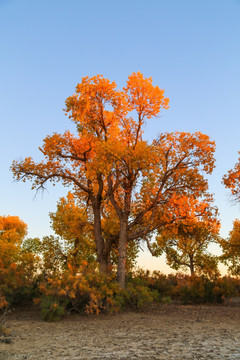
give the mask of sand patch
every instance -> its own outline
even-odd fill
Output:
[[[174,359],[179,360],[184,359],[217,359],[227,359],[231,360],[240,359],[240,307],[228,306],[198,306],[164,305],[160,307],[154,307],[146,312],[135,313],[129,312],[114,315],[88,316],[75,315],[56,323],[47,323],[42,321],[35,312],[24,312],[11,315],[8,324],[13,329],[13,344],[1,344],[0,360],[17,359],[39,360],[43,359],[54,360],[74,360],[81,359],[85,360],[116,359],[154,359],[163,360]],[[5,358],[1,356],[10,356]]]

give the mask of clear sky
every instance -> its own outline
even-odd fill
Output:
[[[216,143],[216,168],[209,181],[211,192],[215,193],[216,204],[220,211],[222,226],[221,235],[226,236],[231,228],[233,219],[240,216],[240,207],[229,203],[229,193],[221,183],[221,177],[236,163],[240,146],[240,0],[123,0],[119,1],[107,0],[43,0],[39,1],[23,0],[0,0],[0,109],[1,127],[0,136],[1,158],[0,215],[17,215],[28,224],[29,236],[43,236],[51,233],[48,212],[56,210],[56,203],[60,196],[64,196],[68,191],[59,185],[53,188],[50,184],[46,193],[35,198],[30,183],[14,183],[9,167],[14,159],[20,159],[30,155],[36,160],[40,159],[39,147],[45,136],[54,132],[62,132],[73,127],[63,111],[65,99],[74,93],[75,86],[83,76],[103,75],[111,80],[115,80],[121,89],[130,73],[140,71],[147,77],[152,76],[154,84],[165,89],[165,95],[170,98],[170,109],[163,112],[160,118],[147,124],[145,137],[151,139],[161,132],[178,130],[191,132],[200,131],[209,135]],[[153,262],[150,256],[142,255],[140,259],[140,265],[151,268],[156,267],[162,268],[163,261],[158,260]]]

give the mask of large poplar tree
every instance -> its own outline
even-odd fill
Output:
[[[123,288],[125,284],[127,248],[128,241],[149,240],[159,226],[173,223],[187,216],[184,205],[186,199],[204,196],[208,188],[208,184],[202,173],[210,174],[213,169],[215,144],[207,136],[199,132],[194,134],[177,132],[162,134],[151,142],[143,140],[143,131],[147,121],[158,119],[161,108],[168,108],[168,98],[164,97],[164,91],[153,85],[151,78],[144,78],[141,73],[134,73],[128,78],[126,87],[119,91],[114,83],[99,75],[92,78],[83,78],[81,83],[77,85],[75,94],[66,100],[66,113],[76,125],[76,132],[73,134],[68,131],[61,135],[56,133],[44,139],[44,144],[40,149],[44,156],[44,160],[38,164],[31,158],[13,162],[12,169],[16,180],[31,180],[34,188],[44,188],[46,183],[60,181],[67,186],[71,186],[74,194],[91,207],[92,211],[97,258],[102,272],[109,271],[109,255],[112,245],[117,242],[118,254],[118,280]],[[102,224],[106,206],[110,206],[114,209],[120,232],[110,237],[104,237]]]

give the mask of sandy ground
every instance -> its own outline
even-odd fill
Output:
[[[74,315],[56,323],[47,323],[42,321],[34,311],[22,312],[11,314],[6,325],[12,328],[12,344],[0,343],[0,360],[21,359],[38,360],[42,359],[53,360],[57,359],[66,360],[89,359],[93,360],[108,359],[153,359],[164,360],[173,359],[182,360],[189,359],[193,360],[198,359],[227,359],[231,360],[240,359],[240,306],[197,306],[164,305],[156,307],[144,312],[128,312],[115,315],[86,316]]]

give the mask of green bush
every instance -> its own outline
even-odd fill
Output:
[[[43,296],[41,299],[40,305],[41,311],[41,315],[43,320],[51,322],[60,320],[62,318],[66,315],[67,300],[61,300],[57,298],[55,298],[51,296]]]
[[[173,301],[172,300],[170,296],[162,296],[160,299],[160,303],[165,304],[169,304]]]
[[[128,280],[136,285],[137,284],[144,286],[147,286],[150,290],[157,291],[159,295],[160,299],[167,296],[170,297],[171,295],[172,290],[177,284],[177,280],[176,276],[171,274],[169,275],[162,274],[160,271],[154,271],[152,274],[149,270],[145,270],[139,269],[138,270],[132,273],[128,276]]]
[[[151,305],[155,300],[159,300],[159,295],[157,291],[152,290],[148,287],[143,285],[129,282],[124,292],[125,296],[125,305],[129,305],[133,308],[138,309]]]

